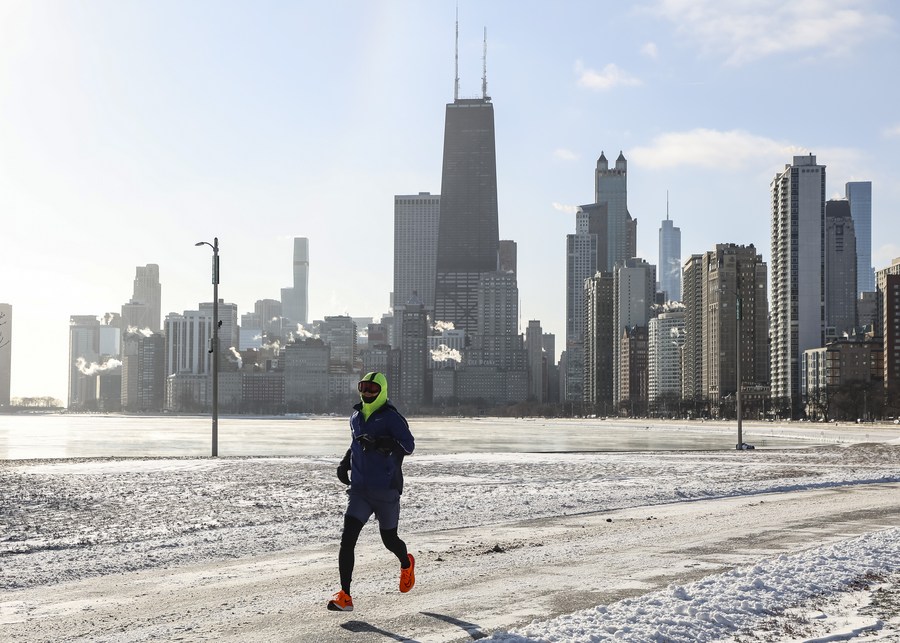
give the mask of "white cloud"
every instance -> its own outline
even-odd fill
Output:
[[[593,90],[601,91],[608,90],[618,86],[635,86],[643,84],[639,79],[629,74],[612,63],[608,64],[599,72],[584,66],[583,62],[579,60],[575,64],[575,71],[578,78],[578,85]]]
[[[641,47],[640,52],[644,55],[650,58],[655,60],[658,56],[658,50],[657,45],[653,42],[648,42]]]
[[[848,148],[810,148],[751,134],[742,130],[721,131],[699,128],[690,131],[665,133],[655,138],[650,145],[634,148],[628,154],[628,160],[648,169],[660,169],[676,167],[701,167],[707,169],[731,171],[751,169],[758,169],[774,173],[793,161],[793,156],[811,153],[816,155],[818,162],[827,166],[830,176],[851,176],[853,168],[859,168],[862,160],[858,151]]]
[[[649,146],[633,148],[627,158],[640,166],[656,169],[683,166],[697,166],[712,169],[722,169],[733,170],[743,168],[750,162],[756,162],[761,160],[780,159],[782,163],[789,163],[793,155],[804,153],[803,149],[784,143],[738,130],[734,130],[725,132],[701,128],[683,132],[671,132],[660,135]]]
[[[653,15],[671,21],[685,38],[699,46],[704,53],[725,56],[726,65],[740,65],[772,55],[815,51],[833,55],[845,53],[859,43],[889,31],[894,23],[892,19],[869,8],[870,0],[796,0],[790,3],[779,0],[759,0],[739,2],[722,2],[718,0],[658,0],[649,10]]]
[[[883,133],[887,137],[893,138],[896,137],[900,137],[900,124],[892,127],[886,128]]]
[[[554,158],[565,161],[571,161],[578,160],[578,155],[572,151],[568,149],[564,148],[559,148],[553,151]]]
[[[577,210],[578,206],[572,205],[561,204],[555,201],[552,205],[553,209],[568,214],[575,214]]]

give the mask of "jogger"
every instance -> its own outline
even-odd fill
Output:
[[[341,589],[326,605],[330,611],[352,611],[353,605],[350,590],[355,559],[355,547],[362,528],[372,515],[378,519],[381,538],[386,548],[397,556],[401,566],[399,590],[404,593],[410,591],[415,583],[415,560],[398,534],[400,499],[403,488],[402,464],[404,457],[414,451],[414,440],[406,420],[388,400],[386,378],[382,373],[372,372],[365,375],[358,384],[361,402],[355,406],[350,421],[352,440],[351,445],[337,469],[338,479],[350,486],[338,558]]]

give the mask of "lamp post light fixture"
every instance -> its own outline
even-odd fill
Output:
[[[213,244],[205,241],[197,242],[195,246],[209,245],[213,250],[212,269],[213,299],[213,324],[212,335],[208,352],[212,355],[212,442],[211,457],[217,457],[218,453],[218,377],[219,345],[218,331],[221,323],[218,318],[219,251],[218,238],[214,237]]]

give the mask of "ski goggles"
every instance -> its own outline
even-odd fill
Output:
[[[359,393],[366,393],[374,395],[380,394],[381,390],[381,386],[377,382],[371,381],[360,381],[357,386]]]

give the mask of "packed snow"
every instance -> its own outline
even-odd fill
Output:
[[[10,460],[0,462],[0,621],[11,640],[48,640],[52,618],[38,615],[53,604],[55,592],[115,578],[124,585],[137,574],[159,573],[225,561],[251,561],[295,551],[336,553],[346,494],[333,475],[338,456],[286,457]],[[549,541],[503,541],[505,532],[523,521],[556,525],[583,517],[631,530],[621,512],[646,509],[647,524],[656,519],[653,508],[673,516],[719,501],[746,499],[756,506],[779,494],[815,498],[830,490],[874,489],[879,494],[900,492],[900,445],[888,442],[755,451],[575,453],[464,453],[411,456],[406,462],[400,534],[412,545],[430,542],[431,559],[423,551],[419,591],[427,591],[429,564],[438,582],[438,567],[465,538],[441,551],[438,545],[458,534],[477,534],[501,553],[516,546],[536,566]],[[474,626],[459,612],[454,635],[407,634],[402,640],[563,641],[638,641],[791,640],[790,632],[800,633],[796,640],[900,639],[896,591],[900,562],[900,517],[896,510],[869,510],[864,533],[826,534],[813,546],[774,555],[764,549],[749,563],[745,553],[726,569],[692,570],[682,581],[648,592],[637,582],[630,594],[574,612],[565,603],[546,608],[547,619],[530,620],[526,609],[498,620],[498,627]],[[319,602],[294,608],[326,618],[323,593]],[[380,640],[376,631],[370,639],[345,623],[340,633],[355,640]],[[103,640],[152,640],[133,633],[103,633]],[[373,588],[361,580],[360,609]],[[258,640],[237,628],[230,640]],[[579,580],[572,578],[570,591],[578,591]],[[421,605],[410,614],[430,614]],[[453,574],[445,562],[440,574]],[[581,556],[572,544],[568,555]]]

